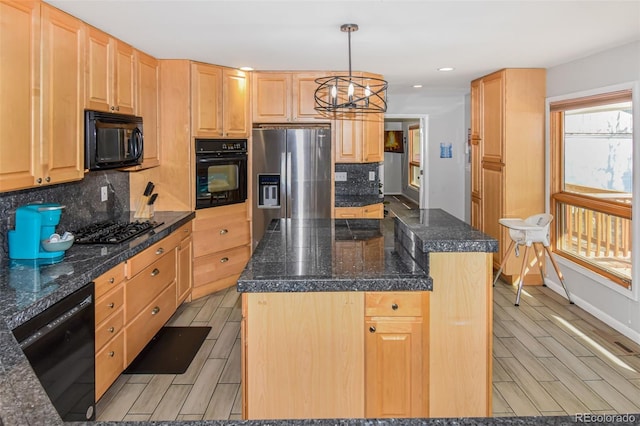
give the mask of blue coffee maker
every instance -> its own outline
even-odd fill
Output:
[[[56,203],[41,203],[21,206],[17,208],[16,213],[15,229],[8,231],[9,258],[17,260],[40,260],[46,263],[54,263],[62,260],[66,250],[70,247],[73,241],[61,241],[57,243],[49,243],[49,237],[55,233],[55,229],[60,220],[62,209],[66,207]]]

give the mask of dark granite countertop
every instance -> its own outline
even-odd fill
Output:
[[[395,222],[396,228],[396,237],[406,249],[412,252],[413,247],[420,252],[426,253],[433,252],[497,252],[498,248],[497,240],[474,228],[441,209],[421,209],[419,210],[408,210],[396,212]]]
[[[63,423],[34,373],[26,357],[20,348],[11,330],[28,320],[63,298],[77,290],[113,267],[165,237],[175,230],[195,217],[194,212],[157,212],[152,220],[163,223],[147,234],[117,245],[85,245],[75,244],[66,252],[64,260],[53,265],[37,266],[26,264],[18,264],[7,259],[0,260],[0,424],[9,425],[54,425]],[[135,220],[130,212],[115,220],[130,221]]]
[[[335,195],[334,207],[359,207],[374,204],[382,203],[384,199],[379,196],[380,195]]]
[[[432,281],[425,270],[403,251],[395,251],[393,240],[393,224],[380,219],[360,219],[356,220],[332,219],[276,219],[270,224],[238,281],[238,292],[287,292],[427,290],[432,290]]]

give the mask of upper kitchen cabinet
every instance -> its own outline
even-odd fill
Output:
[[[0,191],[9,191],[34,186],[40,174],[39,165],[39,110],[40,18],[40,3],[35,1],[0,2],[0,76],[0,150]]]
[[[374,113],[358,115],[353,112],[333,121],[335,148],[335,163],[363,163],[382,162],[384,157],[383,154],[383,114],[378,113]]]
[[[194,62],[191,66],[191,79],[192,129],[193,137],[248,137],[250,124],[248,115],[249,109],[248,77],[245,72],[218,66]]]
[[[136,51],[137,61],[137,87],[138,93],[137,110],[136,114],[143,118],[144,142],[143,163],[139,168],[146,168],[158,166],[160,162],[159,119],[159,65],[158,60],[140,51]]]
[[[86,43],[87,55],[86,109],[127,114],[134,114],[136,110],[135,99],[135,68],[136,64],[134,49],[130,46],[93,27],[87,26],[87,39]]]
[[[499,241],[499,251],[494,254],[494,266],[499,267],[510,241],[507,229],[499,225],[498,220],[504,217],[517,217],[524,218],[544,211],[544,142],[546,77],[544,69],[503,69],[473,81],[471,87],[471,183],[472,225]],[[503,269],[503,279],[512,282],[519,276],[522,259],[511,257]],[[538,268],[533,266],[524,283],[540,283]],[[530,264],[536,265],[534,253]]]
[[[283,73],[259,72],[253,74],[253,91],[255,95],[253,103],[253,121],[259,123],[315,122],[329,121],[329,117],[324,116],[315,110],[314,94],[317,87],[316,79],[327,74],[315,73],[297,73],[293,72]]]
[[[84,76],[84,27],[82,22],[39,1],[0,2],[0,73],[3,77],[0,81],[0,191],[9,191],[43,185],[82,179],[84,170],[83,164],[82,107]]]

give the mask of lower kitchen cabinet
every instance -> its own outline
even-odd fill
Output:
[[[246,202],[231,205],[197,210],[193,233],[193,283],[192,298],[202,297],[235,284],[251,255],[250,242],[250,223],[248,219]]]
[[[369,205],[353,207],[334,207],[334,217],[344,219],[370,218],[377,219],[382,219],[384,216],[383,202]]]
[[[179,304],[188,297],[191,286],[191,223],[187,223],[171,234],[95,279],[95,338],[96,384],[95,398],[97,402],[116,379],[135,358],[173,314]]]
[[[351,292],[243,293],[242,347],[243,419],[402,417],[428,417],[428,314],[429,292]]]

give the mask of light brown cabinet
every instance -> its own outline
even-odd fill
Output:
[[[84,173],[83,113],[84,55],[84,26],[81,21],[44,3],[27,1],[23,2],[4,2],[0,5],[2,24],[0,28],[0,42],[1,46],[0,71],[3,77],[0,83],[0,183],[0,192],[83,179]]]
[[[499,267],[510,241],[507,230],[498,224],[498,219],[505,217],[526,217],[544,211],[544,143],[545,69],[503,69],[473,81],[471,87],[471,225],[499,240],[499,250],[494,256],[494,267]],[[508,282],[514,282],[518,277],[522,260],[513,256],[504,267],[503,278]],[[537,266],[533,266],[525,279],[525,283],[541,283]]]
[[[327,75],[327,73],[308,72],[304,73],[292,72],[258,72],[253,74],[253,92],[255,97],[253,103],[253,121],[259,123],[313,122],[328,122],[330,118],[316,111],[314,95],[315,91],[318,86],[314,79]]]
[[[192,298],[198,298],[231,286],[235,284],[251,255],[250,242],[250,224],[248,217],[246,203],[240,203],[232,205],[198,210],[194,221],[193,242],[194,261],[193,266],[193,285]]]
[[[137,73],[137,110],[136,114],[142,117],[144,122],[144,143],[143,162],[139,169],[154,167],[160,164],[159,110],[159,64],[158,60],[140,51],[136,51]]]
[[[335,148],[335,163],[365,163],[380,162],[384,160],[383,143],[383,131],[384,125],[383,114],[373,113],[356,115],[351,113],[333,121]]]
[[[190,300],[191,292],[193,285],[193,250],[192,227],[191,222],[187,225],[185,225],[178,231],[182,238],[177,249],[177,292],[176,307],[186,300]]]
[[[367,218],[378,219],[382,219],[384,216],[383,202],[374,204],[356,207],[334,207],[334,218],[348,219]]]
[[[86,51],[87,58],[86,99],[85,105],[87,109],[126,114],[134,114],[136,110],[136,95],[135,88],[136,74],[135,70],[136,60],[134,49],[129,45],[93,27],[87,26]]]
[[[248,76],[245,72],[218,66],[194,62],[191,66],[191,74],[192,90],[191,94],[192,110],[192,132],[194,137],[248,137],[250,127],[248,113],[249,105],[248,82]]]

